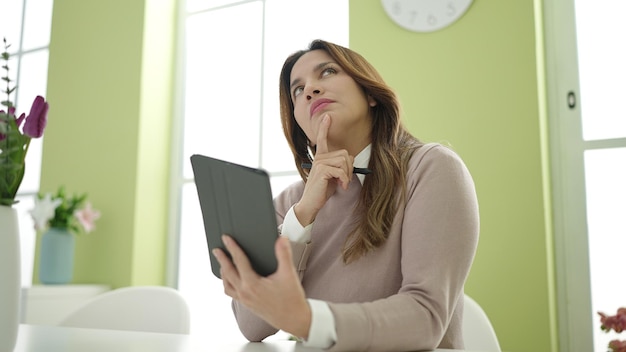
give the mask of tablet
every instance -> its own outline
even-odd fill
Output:
[[[274,250],[275,242],[278,237],[278,231],[269,175],[266,171],[245,166],[201,155],[195,154],[190,157],[203,219],[212,272],[216,277],[221,278],[219,263],[211,252],[215,248],[220,248],[230,255],[223,244],[221,238],[222,234],[228,234],[235,240],[247,255],[253,268],[259,275],[266,276],[274,273],[277,268],[277,262]]]

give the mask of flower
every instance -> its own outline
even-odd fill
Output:
[[[62,203],[62,199],[56,199],[52,200],[50,192],[43,197],[35,201],[35,208],[31,211],[31,215],[35,222],[35,228],[39,230],[45,228],[48,221],[54,217],[56,208]]]
[[[626,352],[626,341],[617,340],[613,340],[611,341],[610,341],[608,346],[611,352]]]
[[[620,333],[626,329],[626,308],[622,307],[617,310],[617,314],[613,316],[609,316],[601,312],[598,312],[601,318],[601,330],[606,332],[610,332],[612,330],[618,333]],[[608,344],[609,351],[616,352],[626,352],[626,341],[613,340]]]
[[[95,222],[100,216],[100,212],[92,207],[91,203],[86,201],[87,194],[68,196],[66,195],[64,187],[61,186],[55,196],[48,192],[44,195],[39,194],[34,207],[30,212],[30,214],[34,221],[36,230],[41,231],[49,227],[63,229],[65,229],[76,234],[89,233],[95,229]]]
[[[91,202],[88,202],[84,208],[80,210],[77,210],[74,214],[84,228],[86,232],[90,232],[95,229],[95,222],[100,216],[100,212],[92,208]]]
[[[43,134],[47,122],[48,104],[43,97],[37,95],[27,116],[24,112],[17,118],[15,105],[10,100],[11,94],[15,92],[17,87],[11,87],[12,81],[9,77],[9,69],[8,62],[9,58],[7,40],[3,39],[5,51],[0,55],[4,63],[1,68],[6,72],[1,79],[6,82],[6,89],[1,91],[8,97],[0,102],[7,110],[0,110],[0,205],[10,206],[16,203],[15,198],[24,176],[26,155],[32,138],[40,138]]]

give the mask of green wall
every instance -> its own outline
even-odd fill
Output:
[[[474,1],[468,11],[458,22],[440,31],[425,34],[406,31],[388,19],[379,0],[350,0],[350,47],[361,53],[376,66],[389,84],[396,89],[403,107],[405,123],[414,134],[425,141],[434,141],[448,143],[463,157],[475,179],[481,214],[481,230],[478,250],[465,291],[482,305],[490,317],[505,351],[555,351],[557,346],[553,290],[553,276],[549,206],[549,189],[545,182],[546,166],[545,124],[541,101],[542,52],[537,50],[537,29],[535,7],[541,5],[526,0],[504,1]]]
[[[542,78],[542,55],[540,48],[539,0],[475,0],[468,11],[456,24],[437,32],[425,34],[406,31],[389,21],[379,0],[350,0],[350,46],[368,58],[399,93],[407,126],[422,140],[448,143],[464,158],[475,179],[481,210],[481,235],[477,255],[465,291],[479,301],[490,316],[505,351],[557,351],[548,184]],[[174,0],[54,0],[47,99],[52,103],[44,143],[41,191],[53,190],[63,183],[69,191],[88,192],[92,202],[102,213],[96,233],[77,239],[75,283],[105,283],[116,287],[141,284],[164,284],[166,243],[172,67],[173,58]]]
[[[84,0],[54,0],[51,36],[47,98],[50,103],[49,122],[43,144],[41,191],[54,191],[60,185],[65,185],[69,192],[87,192],[92,203],[102,213],[95,232],[76,240],[74,283],[104,283],[115,287],[143,284],[165,284],[165,264],[169,179],[169,152],[172,73],[173,61],[174,0]]]

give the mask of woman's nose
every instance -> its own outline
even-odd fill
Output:
[[[311,100],[314,95],[317,95],[321,93],[319,89],[312,89],[307,92],[307,100]]]

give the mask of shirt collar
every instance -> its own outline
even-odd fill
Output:
[[[355,167],[363,168],[367,168],[369,164],[371,153],[371,144],[369,144],[355,157],[353,165]],[[363,184],[365,176],[366,175],[358,174],[357,175],[362,185]]]

